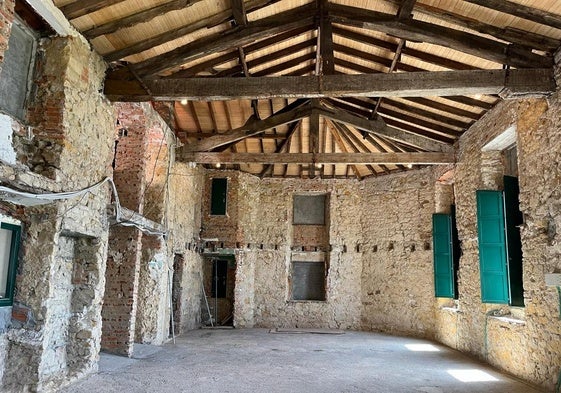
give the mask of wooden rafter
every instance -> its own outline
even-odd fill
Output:
[[[532,48],[553,52],[561,45],[560,41],[549,37],[538,34],[509,27],[498,27],[481,22],[478,20],[454,13],[429,5],[418,2],[415,6],[415,13],[429,16],[444,20],[448,23],[480,33],[489,35],[504,41]],[[399,6],[401,0],[387,0]]]
[[[308,4],[273,16],[250,22],[244,27],[238,27],[233,29],[196,40],[159,56],[145,60],[133,65],[134,70],[143,77],[157,74],[163,71],[175,68],[190,61],[195,60],[210,54],[245,45],[261,39],[270,37],[286,31],[309,25],[313,19],[313,10]]]
[[[187,8],[202,0],[173,0],[125,17],[92,28],[81,32],[86,38],[91,39],[104,35],[110,34],[122,29],[130,27],[140,23],[145,23],[155,18],[163,15],[169,12]]]
[[[248,98],[264,99],[278,97],[321,97],[338,96],[401,97],[448,96],[472,94],[509,94],[513,96],[542,96],[552,93],[556,87],[553,75],[553,69],[484,70],[377,74],[306,76],[302,77],[252,78],[226,78],[216,79],[202,78],[180,79],[147,79],[143,82],[153,94],[148,94],[138,81],[107,79],[105,85],[105,94],[111,101],[123,101],[175,100],[184,98],[194,100],[218,100]]]
[[[482,6],[488,8],[496,10],[538,23],[556,28],[561,30],[561,16],[535,8],[528,7],[521,4],[505,0],[464,0],[464,1]]]
[[[322,107],[321,109],[318,109],[319,113],[323,116],[341,123],[351,125],[361,130],[368,132],[372,132],[382,134],[395,139],[408,141],[410,143],[428,151],[443,151],[450,150],[450,147],[446,145],[418,135],[402,131],[396,128],[390,127],[381,119],[371,120],[355,116],[347,112],[335,109]]]
[[[333,21],[344,24],[379,31],[411,41],[418,42],[425,42],[450,48],[498,63],[523,68],[529,68],[552,67],[552,59],[534,53],[526,48],[520,48],[510,47],[504,43],[466,32],[445,27],[417,20],[409,20],[399,19],[391,15],[364,9],[336,4],[332,4],[331,8]]]
[[[439,56],[419,50],[405,47],[403,50],[403,54],[420,60],[427,63],[438,65],[438,66],[452,70],[474,70],[479,69],[472,65],[467,64],[445,57]],[[394,53],[396,52],[398,44],[373,37],[354,31],[344,28],[334,26],[334,34],[362,43],[368,45],[372,45],[389,50]],[[407,64],[399,63],[399,69],[406,71],[425,71],[425,69],[416,67],[412,69],[406,69],[403,67]],[[366,52],[362,51],[359,51],[359,57],[362,58]]]
[[[77,0],[72,3],[64,5],[60,8],[63,13],[69,20],[74,19],[87,14],[92,13],[99,10],[122,2],[126,0]]]
[[[416,1],[417,0],[402,0],[400,5],[399,8],[397,15],[399,19],[408,19],[412,17],[412,12],[414,8]]]
[[[237,56],[237,51],[230,51],[230,52],[193,66],[185,68],[170,75],[169,78],[176,78],[191,77],[200,72],[205,71],[211,68],[235,59]],[[279,34],[246,46],[244,46],[244,51],[246,55],[251,53],[292,38],[308,31],[312,26],[302,26],[302,27]],[[248,67],[253,67],[253,65],[250,61]]]
[[[323,75],[329,75],[334,74],[335,68],[332,26],[328,14],[328,6],[329,8],[328,0],[319,0],[319,7],[318,11],[319,15],[318,34],[318,60],[316,61],[318,73],[316,74]]]

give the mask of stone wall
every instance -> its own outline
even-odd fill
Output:
[[[393,333],[418,335],[432,337],[434,313],[433,309],[432,244],[432,215],[434,207],[434,176],[431,169],[423,169],[364,181],[364,190],[361,201],[360,214],[363,236],[361,244],[363,259],[361,283],[362,309],[362,328],[366,330],[379,330]]]
[[[451,309],[449,302],[437,302],[436,337],[448,345],[477,356],[511,373],[551,390],[556,385],[561,365],[561,346],[554,344],[560,341],[561,333],[559,322],[559,300],[556,287],[546,287],[544,274],[560,270],[557,228],[560,222],[558,186],[561,174],[557,165],[561,148],[561,140],[558,135],[561,101],[558,93],[547,100],[526,100],[502,102],[471,128],[460,140],[454,180],[454,191],[457,210],[457,223],[462,252],[459,273],[459,299]],[[500,152],[482,152],[483,147],[512,126],[517,132],[518,166],[520,186],[520,207],[525,219],[521,229],[523,260],[523,279],[525,307],[512,307],[501,304],[485,304],[481,302],[475,192],[479,189],[501,189],[503,169]]]
[[[180,287],[174,287],[179,299],[179,309],[174,319],[177,327],[176,334],[200,327],[202,291],[201,284],[202,258],[199,252],[199,240],[201,224],[201,196],[203,192],[204,178],[203,170],[197,168],[193,168],[183,163],[175,162],[171,170],[170,185],[170,196],[168,216],[168,228],[169,234],[168,241],[174,254],[182,256],[183,267],[178,270],[177,280]]]
[[[234,180],[229,182],[228,206],[235,206],[236,223],[229,230],[225,225],[220,232],[214,228],[215,217],[203,221],[204,233],[216,234],[218,244],[237,243],[236,253],[235,325],[239,327],[311,327],[356,328],[360,327],[360,293],[355,290],[361,271],[361,255],[357,248],[361,232],[359,220],[347,213],[360,203],[360,183],[352,181],[323,181],[266,179],[262,180],[246,174],[234,174],[222,171],[210,171],[207,178],[227,176]],[[302,250],[293,251],[292,205],[294,193],[320,193],[329,195],[329,227],[332,251],[321,257],[319,252],[304,252],[307,258],[327,259],[326,301],[292,301],[290,283],[292,252],[302,253]],[[210,199],[208,180],[203,205]],[[229,209],[225,221],[231,218]]]
[[[18,214],[23,226],[22,246],[16,283],[15,302],[12,313],[11,327],[2,338],[2,372],[1,389],[9,391],[48,391],[84,374],[96,370],[101,336],[101,306],[103,295],[108,226],[106,215],[106,207],[109,200],[109,188],[105,184],[82,196],[37,207],[20,208]],[[13,146],[18,158],[17,167],[9,168],[2,164],[2,183],[32,192],[49,192],[72,191],[92,186],[111,174],[109,165],[111,161],[114,119],[111,106],[99,92],[104,75],[105,64],[82,40],[72,38],[41,39],[34,88],[28,114],[29,129],[15,119],[11,119],[14,131]]]

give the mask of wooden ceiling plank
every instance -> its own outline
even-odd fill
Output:
[[[417,126],[423,127],[454,138],[461,136],[462,132],[442,125],[413,116],[401,111],[394,110],[388,107],[384,103],[379,109],[380,114],[392,117],[398,119],[402,121],[411,123]]]
[[[432,120],[446,125],[463,129],[469,128],[474,122],[467,122],[459,120],[443,115],[439,114],[420,108],[416,106],[408,105],[403,102],[385,98],[384,103],[394,108]]]
[[[141,23],[145,23],[157,17],[173,11],[184,9],[202,0],[173,0],[156,6],[107,23],[82,31],[82,33],[86,38],[91,39],[104,35],[110,34],[122,29],[134,26]]]
[[[413,135],[403,131],[390,127],[381,119],[371,120],[355,116],[347,112],[341,110],[322,107],[321,109],[313,109],[319,111],[322,116],[341,123],[347,124],[362,130],[369,132],[377,133],[397,139],[406,141],[423,149],[429,151],[447,151],[451,150],[451,147],[435,141],[426,138],[422,136]]]
[[[356,138],[356,136],[346,125],[337,123],[336,121],[331,123],[336,127],[340,134],[347,142],[354,152],[358,153],[365,152],[369,152],[369,150],[359,138]],[[377,176],[377,172],[373,166],[367,163],[366,167],[370,171],[372,175]]]
[[[348,151],[341,136],[340,137],[339,133],[335,127],[334,123],[330,122],[331,126],[332,127],[329,127],[331,133],[336,142],[343,153],[337,153],[340,154],[347,154],[348,156]],[[347,165],[347,177],[348,175],[348,170],[350,166],[358,180],[361,180],[362,178],[358,169],[356,165],[349,162],[345,162]],[[358,153],[351,153],[351,155],[356,154]],[[320,162],[324,163],[326,162],[322,161]]]
[[[552,69],[513,69],[503,70],[456,71],[377,74],[312,76],[234,78],[144,79],[146,85],[153,95],[148,94],[137,81],[125,81],[111,79],[111,73],[105,81],[105,95],[112,101],[122,101],[175,100],[184,98],[194,100],[222,100],[242,98],[253,99],[262,99],[280,97],[290,97],[295,98],[341,96],[398,97],[448,96],[478,94],[502,94],[507,93],[506,98],[545,96],[555,91],[556,87]]]
[[[310,60],[314,59],[316,55],[312,52],[305,54],[289,60],[285,62],[281,63],[275,65],[254,73],[254,77],[265,77],[282,71],[296,66]]]
[[[383,32],[397,37],[416,42],[425,42],[450,48],[498,63],[523,68],[544,68],[553,66],[553,59],[533,53],[526,48],[510,46],[501,42],[466,32],[417,20],[400,20],[392,15],[350,6],[332,4],[331,8],[333,21],[340,23]]]
[[[339,164],[362,165],[369,164],[373,165],[386,164],[403,164],[432,165],[449,164],[454,162],[454,153],[416,152],[406,153],[402,152],[372,153],[351,153],[345,151],[341,153],[245,153],[219,152],[185,152],[181,158],[182,161],[199,163],[204,164],[215,164],[217,163],[228,164],[236,163],[255,164],[283,163],[288,164],[307,164],[313,161],[326,164]],[[332,127],[331,132],[336,134],[336,130]],[[335,137],[341,142],[340,135]],[[344,144],[341,150],[347,150]]]
[[[291,30],[309,25],[313,19],[312,9],[308,4],[273,16],[250,22],[244,27],[240,27],[199,39],[158,56],[143,61],[132,66],[142,76],[150,76],[200,58],[210,54],[241,46]]]
[[[433,99],[418,97],[405,97],[404,100],[416,103],[422,105],[426,107],[432,108],[458,116],[471,119],[473,120],[477,120],[481,118],[482,114],[469,111],[461,109],[455,106],[450,105],[437,101]]]
[[[478,69],[477,67],[457,61],[411,48],[403,48],[403,54],[420,60],[428,63],[437,65],[452,70],[474,70]],[[366,35],[340,27],[334,26],[334,33],[341,36],[364,44],[377,46],[395,52],[397,48],[397,44]],[[411,71],[402,67],[406,64],[400,63],[399,69],[406,71]],[[425,69],[416,68],[416,71],[422,71]]]
[[[278,134],[279,135],[265,134],[261,134],[259,135],[255,135],[247,138],[255,139],[274,140],[276,141],[279,140],[284,140],[288,137],[286,135],[282,135]],[[190,138],[204,138],[216,135],[216,133],[206,132],[202,133],[190,132],[186,132],[183,136]],[[220,102],[224,102],[226,101],[222,101]]]
[[[329,98],[325,98],[323,102],[327,102],[331,106],[341,109],[352,114],[360,116],[364,118],[370,118],[371,111],[367,109],[358,108],[354,106],[347,103],[347,97],[342,97],[337,99]]]
[[[264,120],[255,120],[251,118],[242,126],[224,133],[212,136],[184,147],[183,148],[184,151],[208,151],[216,148],[225,145],[238,141],[263,132],[274,127],[293,122],[309,115],[312,107],[303,100],[298,100]]]
[[[408,133],[412,133],[411,134],[421,138],[424,137],[434,141],[439,141],[446,144],[452,144],[456,139],[452,137],[443,135],[421,128],[417,127],[414,125],[407,123],[391,118],[385,118],[384,116],[384,120],[391,130],[398,130],[406,134],[401,137],[398,135],[393,136],[389,133],[383,134],[395,140],[407,142],[407,143],[423,148],[423,150],[432,150],[430,149],[426,149],[418,144],[412,142],[413,139],[411,137],[407,137]]]
[[[74,2],[61,7],[60,8],[63,13],[67,19],[72,20],[84,15],[92,13],[106,7],[123,2],[124,0],[77,0]]]
[[[204,71],[210,68],[237,58],[237,52],[232,51],[223,55],[207,61],[171,74],[168,78],[176,78],[191,77],[202,71]],[[244,49],[245,53],[248,54],[257,50],[260,50],[268,46],[273,45],[309,31],[310,26],[304,26],[297,29],[286,32],[260,41],[256,43],[245,46]]]
[[[530,7],[517,3],[506,0],[464,0],[467,2],[512,15],[544,25],[556,28],[561,30],[561,15],[554,14],[540,9]]]

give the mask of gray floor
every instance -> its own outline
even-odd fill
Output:
[[[103,354],[98,373],[63,390],[67,393],[92,392],[194,392],[209,393],[264,392],[268,393],[293,392],[319,393],[362,392],[396,393],[403,392],[445,393],[456,392],[486,392],[531,393],[540,391],[446,347],[427,341],[409,338],[398,338],[381,334],[360,332],[347,332],[343,334],[273,333],[263,329],[197,330],[178,338],[176,343],[157,347],[142,346],[136,349],[134,360]]]

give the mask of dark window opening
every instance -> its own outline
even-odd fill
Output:
[[[227,201],[227,178],[213,178],[211,186],[211,204],[210,215],[226,215]]]
[[[293,261],[292,266],[292,300],[312,300],[321,301],[325,300],[325,262],[307,262]]]

